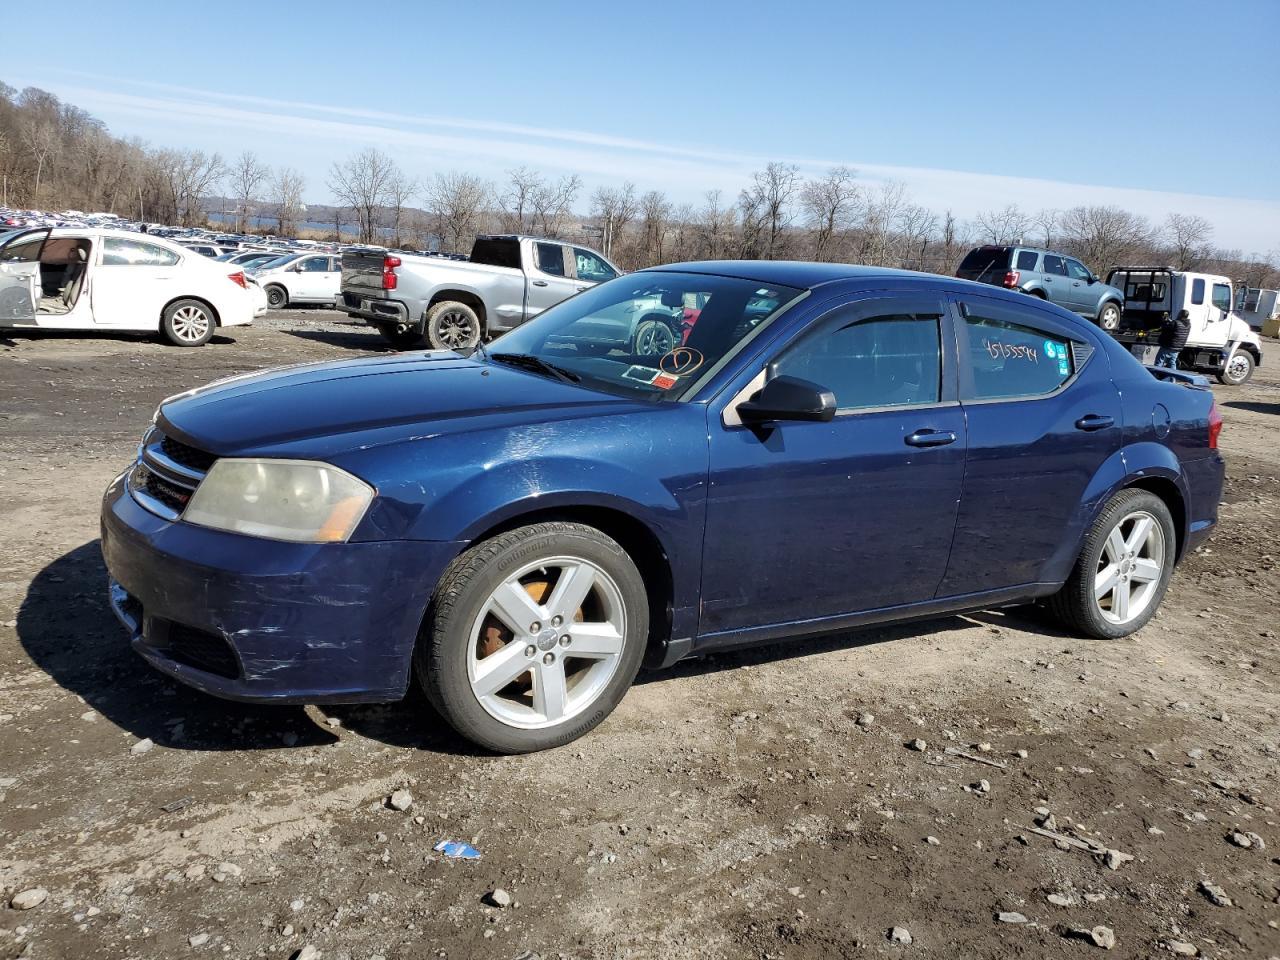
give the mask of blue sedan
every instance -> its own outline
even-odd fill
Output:
[[[1215,524],[1224,475],[1213,395],[1190,375],[1148,370],[1094,326],[1062,308],[987,286],[921,274],[826,264],[715,262],[667,266],[616,278],[562,303],[468,357],[440,350],[298,366],[211,384],[162,403],[132,465],[107,488],[101,516],[112,603],[139,653],[158,670],[218,697],[282,703],[383,702],[403,698],[414,676],[442,715],[463,735],[492,750],[517,753],[561,745],[588,732],[615,708],[644,662],[656,668],[717,650],[894,621],[1033,602],[1045,603],[1075,632],[1102,639],[1129,635],[1154,616],[1178,559],[1207,537]],[[654,316],[669,318],[672,332],[658,347],[631,334]]]

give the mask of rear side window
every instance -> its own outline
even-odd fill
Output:
[[[542,243],[536,243],[535,248],[536,267],[541,272],[556,276],[565,276],[564,248],[560,244]]]
[[[1062,257],[1046,254],[1044,257],[1044,263],[1043,272],[1048,274],[1066,276],[1067,272],[1066,266]]]
[[[939,317],[913,314],[889,314],[858,319],[842,324],[839,320],[793,347],[774,363],[774,374],[798,377],[818,384],[834,393],[839,410],[938,403],[940,397],[941,365]]]
[[[1036,271],[1039,258],[1039,254],[1034,251],[1020,251],[1017,256],[1017,270],[1032,272]]]
[[[1072,377],[1074,367],[1070,341],[1032,328],[981,316],[981,309],[970,308],[970,316],[966,317],[968,341],[968,360],[973,380],[972,399],[979,400],[1043,396],[1054,392]]]
[[[154,244],[134,240],[109,237],[104,240],[102,262],[103,266],[169,266],[177,263],[180,258],[176,253]]]
[[[1212,288],[1212,302],[1213,306],[1225,312],[1229,312],[1231,307],[1231,298],[1229,285],[1225,284],[1214,284]]]
[[[1203,305],[1205,296],[1205,282],[1202,278],[1193,280],[1191,302],[1195,305]]]

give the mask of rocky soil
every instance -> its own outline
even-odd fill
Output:
[[[614,716],[585,740],[543,755],[509,758],[478,754],[445,730],[418,696],[388,707],[260,708],[213,700],[159,677],[129,651],[104,599],[105,576],[96,541],[99,492],[128,461],[157,400],[220,376],[278,364],[381,352],[380,338],[330,312],[285,311],[194,351],[137,339],[14,335],[0,346],[0,958],[321,957],[589,958],[1132,957],[1264,958],[1280,954],[1280,569],[1280,344],[1270,343],[1270,362],[1246,388],[1217,387],[1230,473],[1218,536],[1180,566],[1161,614],[1135,638],[1110,644],[1070,637],[1032,609],[954,617],[716,657],[643,677]],[[451,859],[434,849],[444,839],[472,844],[480,860]]]

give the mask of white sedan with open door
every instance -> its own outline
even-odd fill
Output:
[[[60,330],[157,332],[176,346],[198,346],[208,341],[217,328],[248,324],[267,307],[261,289],[247,282],[243,269],[209,259],[161,238],[123,231],[69,228],[37,228],[0,233],[0,328],[30,328]]]

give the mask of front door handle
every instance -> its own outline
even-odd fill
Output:
[[[1076,428],[1083,431],[1090,432],[1105,429],[1113,426],[1115,422],[1113,417],[1109,416],[1089,414],[1079,419],[1075,423]]]
[[[957,435],[950,431],[938,431],[930,429],[921,429],[905,437],[905,444],[917,447],[934,447],[947,445],[953,443],[957,440]]]
[[[548,286],[548,282],[544,280],[535,280],[530,281],[533,286],[544,287]]]

